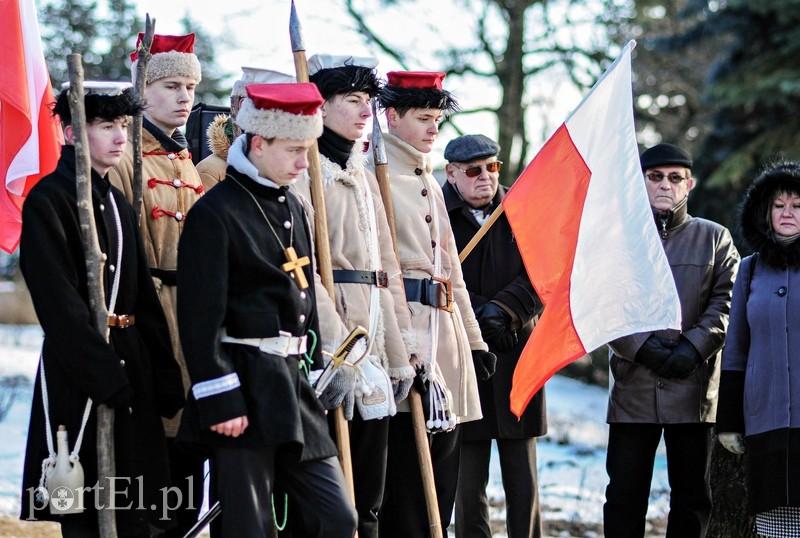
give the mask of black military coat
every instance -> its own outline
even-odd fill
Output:
[[[489,341],[490,350],[498,356],[496,372],[488,381],[478,381],[483,420],[462,424],[462,435],[465,440],[498,439],[521,439],[544,435],[546,431],[546,420],[544,388],[535,394],[519,422],[510,410],[510,396],[513,373],[517,362],[541,309],[541,304],[529,280],[515,242],[508,220],[503,215],[462,264],[463,277],[474,309],[492,300],[498,301],[513,311],[522,323],[516,347],[509,352],[498,351]],[[444,197],[458,250],[462,250],[480,227],[468,205],[449,182],[443,186]],[[501,185],[492,203],[490,212],[500,203],[505,192]]]
[[[107,180],[92,172],[92,199],[100,247],[108,256],[103,277],[107,302],[111,292],[114,273],[121,271],[115,313],[135,315],[135,325],[127,328],[110,328],[110,344],[106,342],[93,326],[89,308],[85,259],[81,240],[76,200],[74,147],[65,145],[57,169],[34,187],[24,203],[20,255],[20,265],[44,333],[43,358],[49,398],[49,408],[53,440],[59,425],[66,425],[71,451],[78,434],[87,397],[100,404],[128,389],[132,394],[131,403],[115,411],[116,475],[133,479],[129,487],[130,498],[117,497],[120,506],[132,501],[135,508],[141,504],[135,478],[142,476],[144,507],[160,506],[159,489],[169,485],[166,444],[161,418],[174,416],[184,403],[180,374],[171,349],[165,318],[153,287],[132,209],[122,193],[111,186]],[[23,476],[21,517],[56,520],[72,516],[51,516],[48,508],[38,510],[31,506],[29,488],[38,486],[43,458],[47,458],[41,379],[37,374],[31,413]],[[92,411],[79,453],[87,488],[97,481],[96,420]],[[147,519],[147,509],[117,510],[117,521],[120,532],[142,528]],[[118,245],[111,196],[117,203],[122,231],[122,264],[116,267]],[[94,498],[85,498],[84,506],[94,507]]]
[[[255,347],[220,342],[222,331],[235,338],[273,338],[283,331],[299,336],[318,332],[312,263],[303,268],[309,287],[303,291],[281,266],[286,260],[284,251],[256,205],[261,207],[284,245],[288,245],[292,226],[292,243],[298,257],[312,257],[311,239],[305,214],[300,203],[288,189],[261,185],[229,166],[227,178],[196,203],[188,217],[179,245],[178,260],[178,318],[181,340],[192,382],[192,388],[178,438],[210,446],[276,446],[288,449],[304,461],[336,455],[336,449],[329,435],[324,411],[300,366],[303,358],[296,355],[281,357],[264,353]],[[242,436],[231,438],[210,431],[209,426],[247,414],[249,426]],[[310,355],[315,369],[321,367],[321,352],[318,344]]]

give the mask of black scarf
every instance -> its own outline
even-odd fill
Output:
[[[356,142],[348,140],[324,126],[323,133],[318,140],[319,152],[333,162],[339,165],[342,169],[346,169],[351,153]]]
[[[145,117],[143,117],[143,127],[152,135],[153,135],[166,151],[177,153],[186,148],[188,144],[186,139],[183,133],[177,129],[175,129],[171,137],[150,121]]]

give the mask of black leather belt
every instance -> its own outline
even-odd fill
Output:
[[[163,285],[170,286],[177,286],[177,270],[164,270],[156,268],[150,268],[149,270],[152,277],[155,277],[160,279]]]
[[[370,285],[374,285],[380,288],[388,287],[388,276],[386,272],[381,270],[377,271],[340,270],[333,270],[333,277],[334,283],[346,283]]]
[[[418,302],[436,308],[452,311],[453,306],[453,295],[450,281],[442,279],[427,279],[403,278],[406,297],[407,301],[412,302]]]

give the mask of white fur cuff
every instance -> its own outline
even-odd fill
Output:
[[[265,138],[277,138],[299,140],[315,139],[322,135],[323,130],[322,113],[318,111],[313,115],[292,114],[279,109],[270,109],[264,110],[256,108],[252,100],[248,98],[243,100],[235,121],[244,132],[260,135]]]

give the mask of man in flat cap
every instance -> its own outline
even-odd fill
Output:
[[[609,478],[604,509],[605,535],[617,537],[643,537],[645,530],[645,519],[656,449],[663,434],[666,447],[669,480],[671,489],[670,509],[666,534],[668,538],[705,536],[711,509],[709,471],[712,443],[711,427],[715,421],[720,370],[720,351],[725,338],[733,284],[740,259],[728,230],[716,223],[687,214],[687,198],[694,185],[691,156],[678,146],[662,143],[648,149],[641,156],[648,197],[681,302],[682,330],[664,330],[628,335],[612,342],[610,363],[613,380],[608,409],[609,436],[607,462]]]
[[[486,495],[492,439],[496,440],[499,454],[507,508],[506,515],[507,532],[510,537],[540,537],[542,532],[539,508],[535,437],[546,434],[544,388],[538,392],[519,421],[511,414],[509,398],[514,369],[541,310],[541,303],[529,280],[507,219],[502,215],[462,265],[464,280],[484,339],[498,358],[496,372],[490,379],[478,381],[483,419],[461,425],[461,457],[455,510],[457,537],[491,536],[488,499]],[[447,181],[443,188],[443,194],[458,250],[462,250],[490,215],[500,205],[506,189],[498,184],[502,164],[497,158],[500,147],[488,137],[479,134],[461,136],[449,142],[445,150]]]

